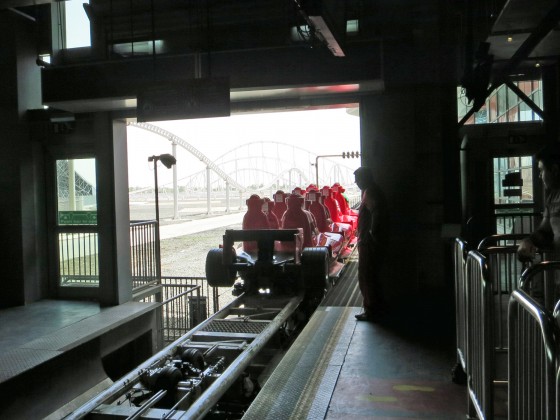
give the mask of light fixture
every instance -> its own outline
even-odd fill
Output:
[[[509,43],[513,42],[513,38],[510,34],[507,38],[507,42]]]
[[[149,157],[148,160],[149,162],[158,160],[162,162],[168,169],[172,166],[176,164],[176,159],[173,155],[169,154],[161,154],[163,155]]]
[[[163,154],[161,155],[154,155],[149,157],[147,162],[154,162],[155,205],[156,217],[156,240],[155,238],[156,246],[156,258],[157,264],[156,268],[158,281],[161,281],[161,261],[160,238],[160,225],[159,208],[158,187],[157,164],[158,160],[162,162],[168,169],[172,166],[176,164],[176,159],[173,155],[169,154]]]

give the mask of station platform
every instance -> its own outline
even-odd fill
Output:
[[[356,303],[361,301],[357,285],[356,261],[350,261],[347,270],[315,313],[263,387],[245,415],[243,420],[282,419],[401,419],[465,419],[467,410],[467,388],[451,382],[451,369],[456,361],[452,319],[445,318],[437,298],[429,297],[401,303],[388,320],[381,323],[357,321],[354,316],[362,310]]]
[[[382,323],[357,322],[354,315],[360,312],[361,298],[357,282],[357,253],[353,253],[330,291],[265,383],[242,419],[402,419],[464,419],[467,411],[467,388],[451,382],[451,370],[456,361],[455,351],[454,317],[444,299],[436,296],[418,296],[402,301]],[[65,413],[85,402],[74,397],[97,387],[104,388],[147,358],[152,350],[147,344],[152,338],[156,305],[134,302],[111,308],[101,308],[94,302],[43,301],[22,307],[0,311],[0,418],[20,419],[41,418],[53,419],[64,417],[51,410],[66,401]],[[115,353],[120,348],[124,349],[117,364],[103,356]],[[116,364],[126,371],[111,370]]]
[[[43,300],[25,306],[3,309],[0,313],[0,418],[13,419],[32,419],[47,418],[65,404],[69,404],[66,410],[70,411],[73,405],[81,404],[80,396],[98,387],[104,387],[129,370],[153,353],[157,337],[156,311],[158,303],[129,302],[118,306],[102,308],[96,302],[76,301]],[[60,413],[49,418],[61,418]],[[121,358],[123,353],[129,356]],[[112,360],[116,356],[119,360]]]

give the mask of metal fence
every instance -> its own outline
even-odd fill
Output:
[[[471,217],[466,223],[464,227],[464,234],[467,240],[474,243],[489,235],[522,234],[528,235],[534,231],[542,219],[542,214],[531,211],[524,212],[501,209],[496,209],[497,213],[486,217]]]
[[[132,290],[134,301],[162,302],[159,324],[160,344],[170,343],[231,302],[234,298],[231,293],[231,288],[214,288],[209,286],[205,277],[179,277],[159,276],[161,263],[158,257],[157,230],[157,220],[130,222]],[[92,232],[92,226],[65,226],[65,232],[59,234],[59,270],[61,284],[65,286],[98,287],[99,282],[97,258],[98,252],[98,232]]]
[[[528,234],[534,231],[535,228],[542,218],[542,214],[533,212],[513,212],[511,213],[503,212],[495,214],[496,232],[498,234]]]
[[[138,301],[158,301],[162,302],[159,337],[164,345],[172,342],[232,301],[231,288],[214,288],[209,286],[205,277],[162,276],[158,279],[160,271],[160,261],[158,257],[157,240],[157,221],[153,220],[131,222],[130,228],[131,242],[131,264],[133,284],[133,294]]]
[[[160,262],[157,257],[157,245],[156,241],[157,235],[157,221],[152,220],[146,221],[131,221],[130,226],[131,260],[131,267],[133,282],[133,288],[139,287],[146,283],[150,283],[158,279],[159,267]]]
[[[552,320],[552,311],[560,296],[560,262],[543,261],[555,254],[540,251],[530,267],[519,262],[516,255],[519,241],[527,235],[494,235],[481,241],[477,249],[469,252],[465,262],[464,273],[460,272],[465,243],[457,238],[455,246],[456,282],[457,350],[460,355],[463,348],[467,348],[463,358],[468,379],[469,405],[469,416],[486,419],[508,416],[513,419],[550,419],[557,402],[550,397],[558,384],[550,382],[560,365],[558,341],[560,336],[556,322]]]
[[[556,389],[556,367],[558,363],[558,328],[554,319],[540,304],[523,291],[518,290],[513,293],[510,303],[509,316],[509,345],[510,349],[508,358],[509,374],[509,387],[508,391],[509,419],[533,420],[537,419],[552,420],[556,418],[557,400],[555,393]]]
[[[521,275],[526,266],[517,259],[518,244],[526,235],[494,235],[482,241],[476,251],[470,251],[467,260],[466,282],[467,282],[467,373],[469,379],[470,415],[474,414],[472,408],[478,417],[489,419],[507,413],[508,357],[508,305],[512,292],[518,288]],[[536,257],[539,261],[544,257],[540,252]]]
[[[164,345],[171,343],[229,303],[234,299],[230,288],[216,288],[209,286],[205,277],[172,277],[162,276],[160,287],[162,303],[160,333]],[[157,293],[154,288],[154,293],[143,297],[138,301],[149,302],[158,301]]]
[[[63,232],[58,232],[58,255],[59,265],[58,269],[61,286],[99,287],[98,246],[98,235],[96,226],[62,226]],[[130,223],[131,267],[133,282],[133,288],[141,287],[156,280],[160,262],[157,257],[157,250],[156,235],[157,223],[154,219],[147,221],[134,221]]]
[[[458,383],[463,383],[465,379],[466,367],[467,317],[467,309],[465,273],[465,267],[468,250],[468,246],[466,242],[460,238],[456,238],[454,245],[454,264],[455,286],[456,333],[457,364],[454,369],[454,376],[453,380]]]
[[[509,339],[510,345],[509,364],[510,386],[509,391],[510,419],[558,419],[560,414],[559,402],[560,380],[559,371],[560,361],[559,298],[560,261],[545,261],[529,267],[520,278],[519,289],[512,296],[509,309]]]
[[[99,284],[99,270],[97,257],[98,253],[98,234],[95,229],[89,226],[64,226],[64,232],[58,232],[58,262],[59,284],[62,286],[74,286],[97,287]]]

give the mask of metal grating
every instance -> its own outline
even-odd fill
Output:
[[[324,419],[352,334],[355,323],[353,316],[357,308],[328,308],[324,311],[320,308],[315,313],[304,330],[276,369],[244,416],[244,420],[266,420],[307,419]]]
[[[124,304],[108,308],[103,309],[98,313],[75,323],[58,330],[46,336],[41,337],[31,341],[21,347],[48,350],[67,350],[94,338],[145,313],[152,311],[159,305],[157,304],[129,302]]]
[[[58,351],[19,348],[5,352],[0,356],[0,383],[1,383],[19,374],[35,367],[62,354],[62,352]]]
[[[347,260],[347,265],[336,284],[331,288],[321,303],[321,306],[326,307],[330,306],[343,307],[360,307],[362,304],[362,297],[358,285],[358,253],[354,252],[352,256]]]
[[[228,320],[218,319],[211,322],[199,331],[214,332],[239,333],[252,334],[260,334],[268,326],[269,322],[264,322],[246,321],[242,319],[238,320]]]

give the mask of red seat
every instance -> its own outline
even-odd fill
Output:
[[[301,195],[292,194],[286,199],[287,209],[283,216],[281,224],[284,229],[303,228],[303,247],[309,247],[316,246],[317,242],[316,237],[318,233],[313,215],[309,212],[303,209],[304,199]]]
[[[309,209],[309,202],[305,199],[306,197],[306,190],[303,189],[299,187],[295,187],[292,191],[292,194],[300,195],[300,196],[304,197],[304,209],[307,210]]]
[[[313,190],[307,193],[307,197],[310,204],[309,207],[309,211],[314,215],[319,232],[331,232],[339,234],[346,240],[350,239],[352,231],[351,225],[338,222],[339,223],[332,222],[328,211],[322,202],[321,192]]]
[[[262,206],[262,210],[265,215],[267,216],[269,227],[271,229],[279,229],[280,227],[280,223],[277,217],[274,213],[273,210],[275,206],[275,204],[270,198],[266,197],[264,197],[264,201]]]
[[[315,190],[311,190],[307,195],[309,206],[309,210],[313,215],[316,221],[318,230],[322,233],[317,238],[317,245],[322,246],[326,246],[330,248],[333,256],[337,256],[342,250],[350,235],[350,228],[348,227],[340,233],[334,233],[331,229],[333,228],[333,224],[328,216],[328,212],[321,202],[321,197],[319,192]]]
[[[316,246],[324,246],[329,248],[331,256],[337,258],[341,253],[345,247],[343,237],[341,234],[330,232],[324,232],[319,234],[316,238]]]
[[[280,224],[281,229],[282,227],[282,220],[284,213],[287,209],[287,206],[285,202],[286,196],[286,195],[282,190],[278,190],[273,196],[274,206],[272,210],[276,216]]]
[[[343,194],[345,191],[344,187],[338,183],[335,183],[331,188],[334,197],[339,204],[341,211],[343,215],[357,216],[358,213],[353,209],[350,208],[348,202],[346,198]]]
[[[357,217],[353,216],[343,215],[341,211],[337,200],[333,196],[331,188],[325,185],[321,190],[323,198],[323,202],[326,207],[329,211],[331,218],[333,222],[350,224],[352,227],[352,232],[356,229],[357,225]]]
[[[269,229],[269,224],[267,216],[263,213],[262,208],[264,200],[255,194],[250,196],[246,201],[248,209],[243,218],[242,225],[242,229],[248,230],[259,229]],[[246,252],[258,250],[256,241],[245,241],[242,246]]]
[[[314,215],[317,225],[318,230],[321,232],[326,232],[330,230],[329,227],[332,221],[329,218],[328,213],[326,209],[320,201],[320,192],[312,190],[306,194],[306,199],[309,203],[309,211]]]

